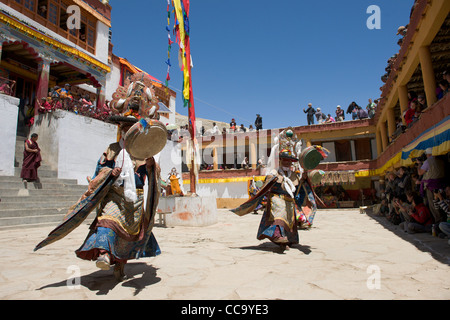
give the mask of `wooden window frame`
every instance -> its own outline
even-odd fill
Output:
[[[63,6],[68,7],[72,1],[68,0],[47,0],[47,17],[45,18],[38,13],[38,8],[39,0],[0,0],[0,2],[4,3],[15,10],[23,14],[29,18],[37,22],[48,29],[56,33],[83,49],[92,54],[96,55],[97,27],[97,19],[81,8],[82,23],[85,25],[85,40],[81,40],[79,30],[75,30],[75,32],[70,32],[61,27],[61,9],[66,10]],[[50,6],[52,5],[56,6],[57,19],[56,24],[50,21]],[[34,10],[31,10],[25,7],[25,1],[32,1]]]

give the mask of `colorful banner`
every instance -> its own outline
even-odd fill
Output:
[[[189,107],[189,125],[191,136],[194,137],[196,132],[195,123],[195,115],[194,100],[192,88],[191,61],[189,14],[190,5],[189,0],[173,0],[175,11],[177,39],[180,47],[181,68],[183,72],[183,95],[184,105]]]
[[[403,149],[401,158],[403,163],[409,159],[418,157],[424,153],[426,149],[430,148],[434,151],[431,153],[435,156],[446,154],[450,151],[450,116],[448,116],[437,124],[431,127],[426,130],[420,135],[405,147]]]

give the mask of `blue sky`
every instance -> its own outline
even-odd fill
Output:
[[[341,105],[345,110],[352,100],[365,107],[369,98],[376,99],[380,96],[381,79],[387,65],[387,59],[399,51],[397,31],[399,26],[408,24],[413,0],[366,0],[320,1],[288,0],[284,1],[252,0],[191,0],[190,21],[191,50],[194,66],[192,73],[196,117],[228,122],[235,117],[237,124],[253,124],[257,113],[261,114],[264,128],[281,128],[289,126],[306,125],[306,116],[302,111],[310,101],[315,108],[320,107],[323,112],[334,114],[337,105]],[[161,80],[165,80],[167,68],[167,19],[167,0],[111,0],[114,53]],[[178,45],[174,44],[172,48],[172,62],[170,87],[177,92],[177,112],[183,115],[189,114],[181,102],[182,76],[177,59]],[[381,29],[368,30],[366,23],[371,15],[366,12],[369,5],[377,5],[381,11]]]

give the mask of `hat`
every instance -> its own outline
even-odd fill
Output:
[[[397,35],[401,35],[400,34],[405,32],[403,31],[407,28],[404,26],[400,26],[398,29]]]
[[[339,105],[336,107],[339,109],[342,107]]]
[[[312,106],[312,103],[308,103],[308,106]]]
[[[298,160],[298,158],[294,156],[291,150],[287,149],[282,149],[279,154],[279,158],[285,160],[294,161],[292,162],[297,162]]]
[[[151,78],[146,73],[142,72],[133,75],[125,81],[125,86],[119,86],[113,95],[113,99],[110,104],[111,108],[116,114],[108,118],[108,120],[116,124],[129,123],[136,123],[143,117],[152,119],[157,117],[157,112],[159,109],[158,100],[155,94]]]
[[[321,108],[316,108],[318,109],[316,110],[320,112],[321,110]]]
[[[432,154],[432,148],[427,148],[425,151],[426,154]]]

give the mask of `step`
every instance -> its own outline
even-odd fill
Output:
[[[58,225],[58,222],[38,222],[40,223],[26,224],[20,224],[4,225],[4,226],[0,224],[0,231],[12,230],[19,229],[23,229],[28,228],[26,229],[35,228],[43,228],[48,227],[50,231],[51,230]],[[45,238],[46,234],[43,234],[43,239]],[[18,221],[19,223],[22,221]]]
[[[37,224],[47,223],[52,224],[56,227],[63,219],[64,215],[42,215],[38,216],[32,216],[18,217],[0,218],[0,227],[9,227],[21,225],[26,226]]]
[[[30,210],[42,208],[42,207],[47,208],[68,208],[77,202],[78,198],[74,201],[53,200],[41,201],[32,201],[10,202],[6,202],[2,200],[0,203],[0,217],[3,214],[3,210],[16,209],[20,208],[21,209],[26,209]]]
[[[0,199],[3,197],[20,196],[18,197],[38,196],[42,197],[53,196],[57,196],[62,195],[60,196],[78,195],[80,198],[86,191],[88,186],[78,186],[77,185],[78,189],[71,189],[67,188],[63,189],[23,189],[25,188],[19,189],[8,189],[0,188]]]
[[[40,182],[44,184],[45,183],[52,183],[57,182],[65,184],[77,184],[79,180],[73,179],[58,179],[46,177],[44,177],[39,179]],[[22,183],[22,179],[18,176],[0,176],[0,185],[4,182],[17,182]]]
[[[33,216],[37,217],[40,216],[51,216],[56,215],[63,216],[67,214],[68,210],[72,204],[69,204],[66,206],[55,208],[50,207],[49,208],[47,204],[44,208],[37,208],[33,209],[29,208],[9,209],[0,209],[0,218],[15,218]]]
[[[38,176],[41,178],[57,178],[57,171],[46,169],[38,168],[37,173],[38,171]],[[14,170],[14,176],[19,177],[20,177],[21,171],[22,170],[21,167],[15,167]]]
[[[7,204],[12,203],[16,204],[23,203],[41,203],[58,201],[71,202],[77,202],[81,195],[77,194],[68,194],[70,195],[41,196],[37,195],[29,196],[5,196],[1,197],[0,206],[3,204]]]
[[[0,189],[26,189],[30,190],[34,189],[55,190],[71,190],[75,191],[84,190],[88,187],[80,185],[71,183],[62,183],[56,182],[59,180],[54,180],[49,182],[21,182],[23,181],[17,182],[11,181],[1,182]]]
[[[16,219],[13,223],[2,225],[2,220],[0,217],[0,231],[20,229],[41,228],[48,228],[50,231],[57,227],[62,221],[62,217],[58,218],[57,216],[50,216],[44,221],[42,218],[38,220],[30,219],[30,221],[26,221],[22,218],[23,219]],[[81,225],[91,225],[95,217],[94,213],[91,213],[87,218]],[[43,234],[41,239],[44,239],[48,234]],[[28,222],[33,221],[33,224]]]

